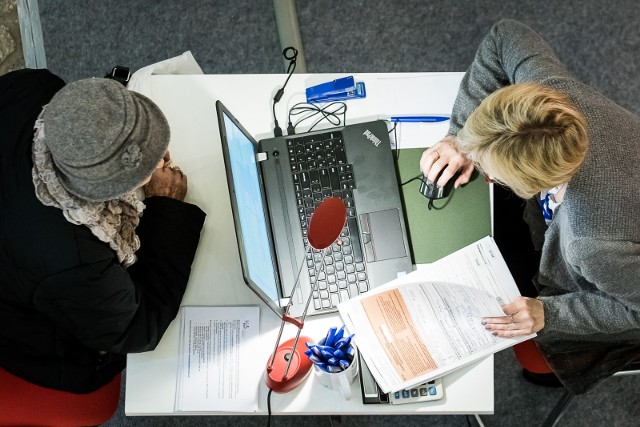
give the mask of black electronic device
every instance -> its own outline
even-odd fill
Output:
[[[442,175],[443,169],[437,176],[434,182],[430,181],[426,176],[423,176],[422,181],[419,188],[419,192],[427,198],[432,200],[441,199],[449,196],[456,180],[460,174],[460,171],[456,172],[447,182],[444,186],[440,187],[437,186],[436,183]]]

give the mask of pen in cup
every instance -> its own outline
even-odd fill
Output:
[[[347,369],[353,361],[355,351],[351,343],[354,334],[344,337],[344,325],[339,329],[335,327],[330,328],[325,337],[320,340],[318,344],[306,343],[308,349],[305,353],[311,362],[315,364],[318,368],[326,372],[332,373],[336,373]]]

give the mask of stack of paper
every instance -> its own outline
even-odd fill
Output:
[[[259,385],[263,377],[264,366],[254,360],[254,350],[259,332],[259,306],[229,306],[221,307],[199,306],[187,306],[182,308],[180,344],[180,363],[178,374],[175,411],[217,411],[254,412],[258,410]]]
[[[535,336],[535,334],[515,339],[506,339],[493,336],[481,323],[481,318],[489,316],[504,316],[501,306],[519,296],[519,291],[493,239],[487,237],[436,262],[338,306],[339,311],[349,330],[355,333],[359,349],[380,388],[386,393],[413,387],[439,377],[461,367]]]

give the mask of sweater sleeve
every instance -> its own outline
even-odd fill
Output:
[[[569,73],[550,47],[540,36],[528,27],[516,21],[510,20],[502,20],[494,25],[488,34],[480,44],[473,62],[463,78],[461,82],[458,94],[454,105],[449,134],[456,135],[463,126],[468,117],[487,96],[499,89],[511,84],[526,82],[541,82],[551,77],[570,77]]]
[[[585,237],[573,243],[569,249],[568,260],[572,267],[589,285],[584,287],[592,289],[545,297],[544,288],[540,297],[544,305],[545,322],[544,333],[562,331],[577,335],[586,335],[598,333],[613,334],[640,328],[640,244],[626,241],[604,241]]]
[[[136,231],[141,241],[137,262],[126,270],[112,257],[95,261],[48,277],[39,285],[34,297],[35,305],[55,320],[58,326],[74,336],[87,347],[122,354],[152,350],[156,347],[172,320],[176,317],[189,277],[191,265],[195,256],[205,215],[197,206],[164,197],[153,197],[145,200],[146,208]]]

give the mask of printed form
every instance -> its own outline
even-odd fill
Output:
[[[442,259],[353,300],[340,304],[338,308],[350,331],[355,332],[358,346],[379,386],[385,393],[411,387],[442,376],[465,365],[530,338],[534,335],[516,339],[504,339],[493,336],[481,323],[481,318],[488,316],[504,316],[501,305],[511,301],[519,295],[516,285],[494,241],[487,237]]]
[[[255,347],[259,332],[259,306],[228,306],[222,307],[200,306],[187,306],[182,308],[182,319],[180,343],[180,363],[178,374],[175,411],[221,411],[254,412],[258,410],[258,392],[263,367],[254,361],[252,347]]]

